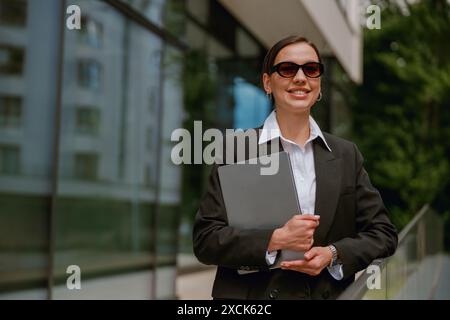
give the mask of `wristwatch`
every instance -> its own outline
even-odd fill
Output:
[[[332,267],[338,264],[338,255],[336,247],[333,245],[329,245],[328,247],[332,253],[332,258],[330,262],[329,267]]]

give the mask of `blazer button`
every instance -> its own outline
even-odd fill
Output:
[[[272,299],[277,299],[279,294],[279,290],[277,289],[273,289],[269,294],[269,298]]]

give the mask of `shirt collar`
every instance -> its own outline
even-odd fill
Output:
[[[285,141],[292,143],[295,143],[283,137],[279,128],[279,126],[276,117],[276,113],[274,109],[266,119],[263,126],[261,134],[258,141],[258,144],[262,144],[267,142],[276,138],[280,138]],[[320,137],[326,146],[329,151],[332,152],[323,135],[323,134],[318,125],[311,115],[309,116],[310,136],[307,141],[308,142]]]

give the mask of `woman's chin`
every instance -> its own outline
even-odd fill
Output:
[[[286,105],[282,107],[283,111],[296,114],[309,113],[311,108],[312,107],[307,104],[306,104],[294,103],[296,104],[292,104]]]

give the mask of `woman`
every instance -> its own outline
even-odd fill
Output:
[[[288,152],[291,161],[302,215],[293,216],[283,227],[271,230],[243,230],[228,226],[216,165],[212,169],[206,194],[201,203],[196,219],[193,232],[194,251],[200,262],[218,265],[212,296],[218,299],[320,299],[336,298],[353,281],[356,272],[365,268],[375,259],[393,255],[397,245],[397,233],[390,221],[379,193],[371,184],[367,172],[363,169],[363,157],[353,143],[322,132],[310,114],[311,108],[321,96],[321,79],[323,68],[318,50],[313,44],[303,37],[291,36],[281,40],[270,49],[264,60],[262,79],[264,89],[276,108],[265,121],[261,131],[278,129],[279,135],[259,135],[258,144],[266,143],[270,140],[278,139],[283,149]],[[281,268],[269,270],[269,266],[274,263],[279,252],[284,249],[304,251],[304,260],[281,262]],[[239,270],[260,270],[246,274],[239,274]]]

